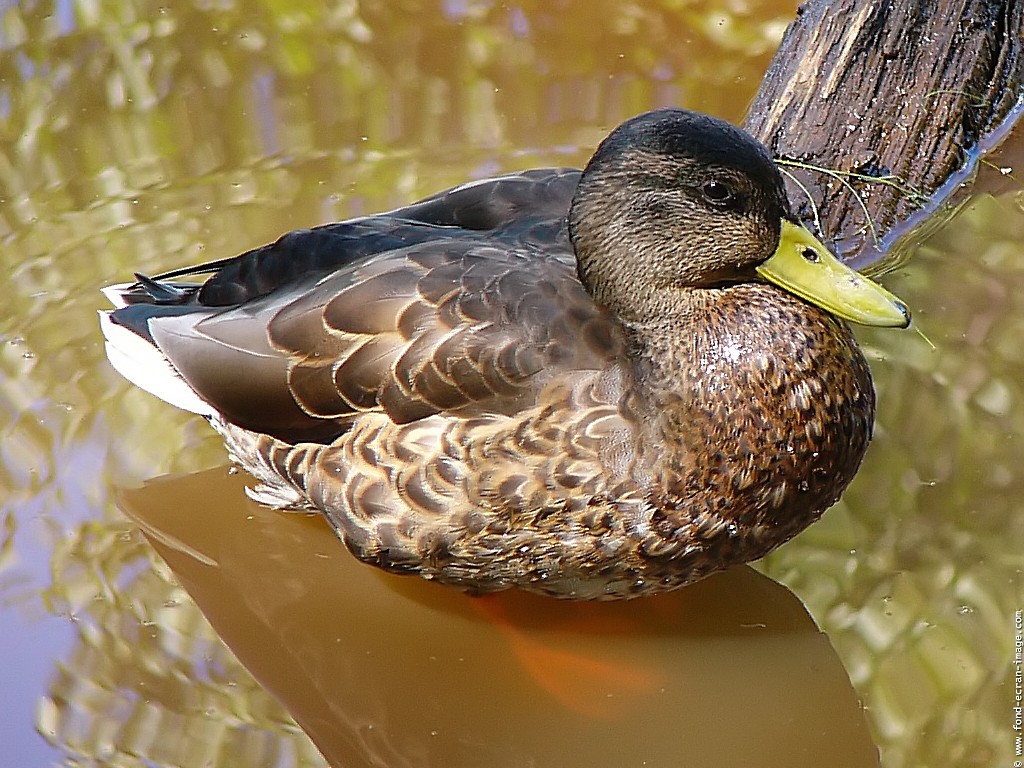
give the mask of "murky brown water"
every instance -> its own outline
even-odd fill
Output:
[[[60,0],[52,4],[0,4],[0,232],[6,306],[0,324],[0,765],[323,765],[316,746],[343,766],[779,765],[989,766],[1012,764],[1014,612],[1024,608],[1024,474],[1019,457],[1024,439],[1024,157],[995,158],[987,181],[1000,195],[978,197],[886,283],[909,301],[935,349],[913,333],[862,333],[880,393],[879,427],[867,463],[841,504],[805,533],[752,569],[739,569],[668,597],[616,606],[573,606],[512,595],[481,601],[355,565],[317,519],[269,512],[246,502],[209,427],[125,384],[105,363],[95,319],[103,283],[247,249],[294,228],[396,205],[466,179],[534,165],[579,164],[612,124],[645,108],[672,102],[740,120],[794,3],[484,3],[341,3],[328,12],[315,3],[91,3]]]

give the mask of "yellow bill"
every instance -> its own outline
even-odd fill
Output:
[[[881,286],[841,262],[805,227],[783,219],[779,246],[771,257],[756,268],[757,273],[763,278],[843,319],[860,324],[871,326],[907,328],[911,322],[910,312],[904,303]]]

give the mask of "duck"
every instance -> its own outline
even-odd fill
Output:
[[[412,574],[477,595],[513,588],[560,598],[588,600],[626,599],[672,591],[722,569],[760,558],[820,518],[853,480],[871,439],[876,403],[871,373],[848,323],[903,329],[911,323],[907,306],[883,287],[849,268],[794,217],[778,167],[763,144],[728,122],[687,109],[662,108],[628,119],[606,136],[583,169],[536,169],[465,183],[395,210],[287,233],[275,242],[239,255],[104,288],[113,308],[99,313],[108,359],[123,377],[171,404],[206,417],[224,439],[230,459],[253,476],[252,499],[278,509],[319,510],[354,557],[392,573]]]

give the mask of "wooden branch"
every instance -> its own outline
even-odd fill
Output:
[[[921,0],[912,3],[883,0],[813,0],[799,9],[797,19],[791,24],[753,102],[746,124],[746,129],[759,138],[779,157],[868,177],[897,177],[896,186],[847,176],[848,187],[832,176],[795,167],[787,168],[800,183],[789,182],[791,199],[800,217],[812,222],[818,209],[822,233],[845,259],[860,267],[873,263],[890,250],[898,237],[945,202],[974,169],[981,153],[1007,132],[1024,107],[1024,0]],[[869,228],[866,213],[874,223],[874,235]]]

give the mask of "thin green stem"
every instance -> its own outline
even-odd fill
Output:
[[[857,191],[844,176],[848,175],[856,178],[860,175],[864,178],[874,180],[874,177],[870,177],[859,174],[855,174],[848,172],[842,172],[789,160],[777,159],[776,163],[782,165],[788,165],[818,172],[825,174],[835,179],[841,184],[848,189],[862,210],[873,241],[877,248],[881,248],[881,243],[868,208]]]
[[[820,234],[822,230],[818,207],[806,186],[793,174],[781,166],[779,169],[783,173],[795,184],[801,189],[807,199],[812,211],[814,222],[816,229]]]

